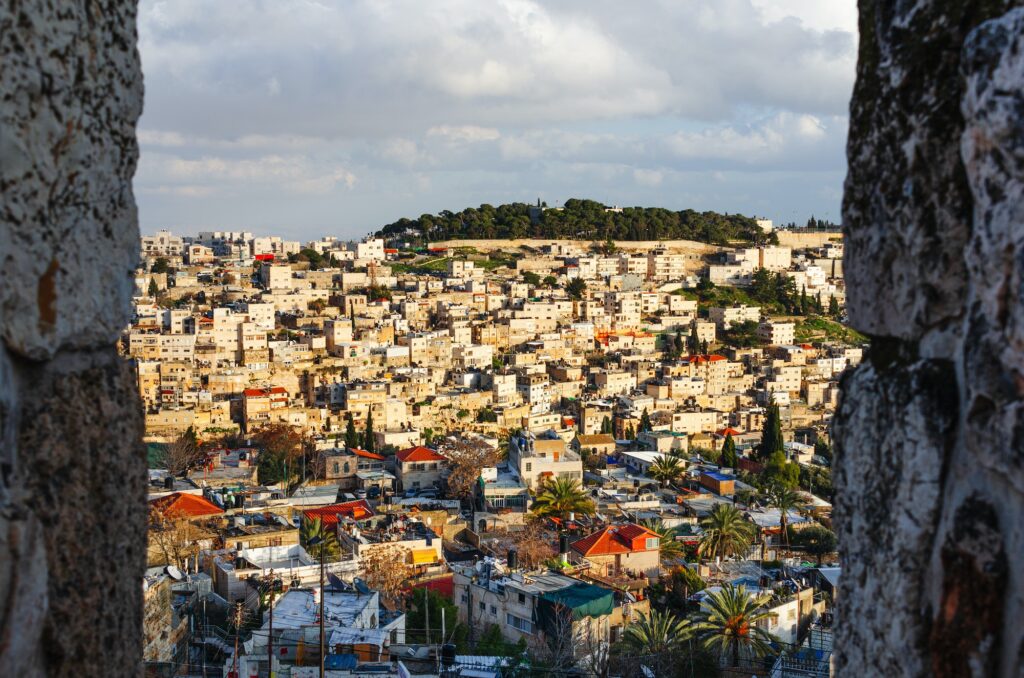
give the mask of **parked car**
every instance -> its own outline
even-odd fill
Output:
[[[378,499],[381,495],[381,490],[379,486],[371,486],[366,493],[366,497],[370,499]]]
[[[438,491],[434,489],[428,489],[419,492],[416,496],[423,498],[427,498],[434,499],[438,498]]]

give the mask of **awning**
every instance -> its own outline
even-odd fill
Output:
[[[432,549],[415,549],[411,551],[412,561],[413,565],[427,564],[431,564],[437,561],[437,553]]]
[[[611,614],[615,606],[613,591],[583,582],[579,582],[568,587],[543,593],[539,598],[536,614],[540,627],[548,633],[557,633],[559,616],[570,613],[572,621],[577,621],[586,617],[597,618]]]

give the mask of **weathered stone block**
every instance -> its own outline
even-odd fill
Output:
[[[0,173],[0,266],[0,333],[10,349],[37,360],[51,356],[64,347],[83,348],[111,344],[127,321],[132,288],[131,273],[139,257],[137,216],[131,184],[138,153],[134,130],[142,108],[142,78],[136,44],[135,3],[119,0],[68,3],[57,0],[28,0],[0,5]]]
[[[28,364],[20,369],[18,382],[32,387],[22,390],[21,423],[17,441],[20,458],[7,484],[16,493],[8,512],[11,528],[27,536],[24,549],[40,538],[46,557],[32,565],[21,558],[20,576],[26,593],[45,583],[46,601],[41,648],[43,675],[131,675],[139,669],[142,638],[142,597],[141,574],[145,566],[145,535],[146,465],[142,442],[142,412],[129,367],[109,349],[99,356],[65,355],[45,365]],[[25,594],[18,588],[16,600]]]

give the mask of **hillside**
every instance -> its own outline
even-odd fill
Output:
[[[608,212],[603,204],[590,200],[569,199],[561,209],[539,209],[525,203],[511,203],[496,207],[485,204],[477,208],[467,208],[459,212],[444,211],[434,215],[423,215],[416,219],[403,218],[380,229],[376,235],[390,241],[404,240],[415,244],[456,239],[504,239],[531,238],[635,241],[673,239],[688,240],[721,245],[739,242],[758,243],[770,240],[775,236],[764,234],[751,217],[690,210],[674,211],[661,208],[632,207]]]

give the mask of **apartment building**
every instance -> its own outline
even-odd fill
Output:
[[[767,344],[776,346],[783,345],[792,345],[795,340],[795,324],[791,322],[779,322],[771,320],[765,320],[759,324],[757,332],[759,339]]]
[[[746,322],[759,322],[761,315],[761,308],[754,306],[741,305],[743,304],[729,307],[713,307],[709,308],[709,318],[719,329],[729,329],[734,325]]]
[[[582,462],[580,456],[568,448],[565,440],[560,439],[538,438],[530,432],[519,436],[514,436],[510,439],[508,460],[510,469],[529,488],[534,488],[547,477],[573,479],[582,482]]]

